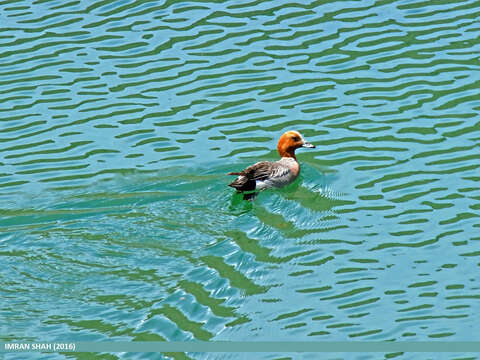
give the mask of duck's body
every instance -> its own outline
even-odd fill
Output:
[[[305,141],[301,135],[295,131],[288,131],[282,135],[277,145],[277,149],[281,157],[280,160],[273,162],[264,161],[258,162],[248,167],[244,170],[240,172],[232,172],[227,175],[239,175],[229,186],[234,188],[239,192],[264,190],[270,188],[277,188],[282,187],[291,183],[297,178],[300,172],[300,166],[295,157],[295,150],[300,147],[314,148],[315,146]],[[251,196],[244,196],[245,200],[251,198]]]
[[[300,167],[297,161],[293,158],[285,157],[275,162],[261,161],[250,166],[241,172],[235,173],[229,173],[229,175],[238,175],[237,179],[228,185],[241,192],[245,191],[262,190],[274,187],[282,187],[291,183],[296,179],[300,171]]]

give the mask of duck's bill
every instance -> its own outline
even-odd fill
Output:
[[[302,147],[309,148],[315,148],[315,145],[312,144],[308,142],[304,142],[304,145],[303,143]]]

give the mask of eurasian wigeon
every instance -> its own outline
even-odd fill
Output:
[[[248,167],[244,170],[240,172],[231,172],[226,175],[239,175],[231,184],[227,185],[234,188],[239,192],[248,192],[262,190],[275,187],[275,188],[282,187],[291,183],[297,178],[300,172],[300,166],[296,159],[295,150],[300,147],[315,148],[315,146],[305,141],[300,133],[296,131],[286,131],[280,138],[277,146],[277,150],[281,158],[280,160],[274,162],[264,161],[258,162]],[[244,194],[244,199],[249,200],[253,199],[257,193]]]

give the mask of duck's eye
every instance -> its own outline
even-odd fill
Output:
[[[294,136],[293,139],[296,143],[298,141],[301,139],[297,136]]]

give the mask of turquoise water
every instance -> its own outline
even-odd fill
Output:
[[[469,341],[476,340],[479,329],[480,202],[479,173],[480,1],[471,1],[165,1],[12,1],[0,1],[0,295],[0,339],[32,341],[258,340],[295,341]],[[297,151],[302,168],[300,179],[285,189],[261,193],[254,202],[245,202],[226,185],[233,179],[224,174],[239,170],[256,161],[277,159],[275,147],[280,134],[289,129],[299,130],[316,148]],[[237,354],[188,354],[104,354],[95,358],[126,358],[253,358]],[[254,358],[357,358],[354,354],[271,354],[258,354]],[[426,354],[364,354],[365,360],[388,357],[425,359]],[[30,354],[32,358],[93,358],[82,354]],[[477,358],[474,354],[430,355],[430,358]],[[25,358],[11,353],[6,358]]]

